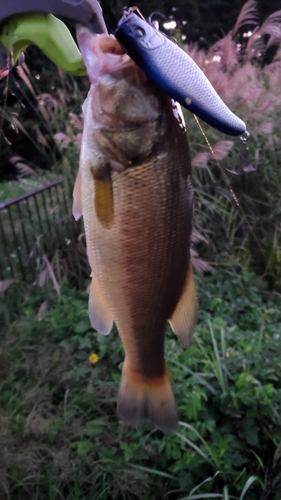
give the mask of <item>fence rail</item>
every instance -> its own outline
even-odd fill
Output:
[[[42,272],[42,260],[53,257],[58,248],[66,254],[69,246],[75,247],[77,243],[68,201],[65,192],[63,178],[28,193],[0,204],[0,280],[12,278],[21,279],[25,281],[33,281],[37,279],[41,267]],[[72,252],[72,258],[77,254]]]

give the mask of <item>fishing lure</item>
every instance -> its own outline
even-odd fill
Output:
[[[151,79],[167,92],[170,97],[177,101],[184,107],[216,129],[231,136],[239,136],[246,132],[246,124],[230,110],[218,95],[209,81],[197,64],[175,43],[149,23],[139,14],[137,9],[132,8],[125,11],[118,25],[115,36],[129,55],[143,70]]]

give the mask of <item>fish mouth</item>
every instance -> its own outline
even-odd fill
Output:
[[[113,35],[100,35],[94,34],[87,28],[80,26],[76,30],[78,44],[86,67],[89,78],[91,83],[96,84],[103,73],[113,73],[123,68],[123,70],[133,64],[132,60],[130,58],[126,53],[121,45]]]

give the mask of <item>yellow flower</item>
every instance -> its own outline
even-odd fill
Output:
[[[90,363],[94,364],[98,362],[99,360],[99,358],[97,354],[93,353],[89,356],[88,360],[89,358]]]

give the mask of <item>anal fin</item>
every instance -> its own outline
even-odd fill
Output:
[[[89,317],[92,327],[99,333],[105,335],[109,334],[112,328],[113,324],[113,320],[112,315],[109,309],[105,299],[101,291],[95,278],[92,273],[92,281],[90,287],[89,304],[88,309]]]
[[[82,216],[82,199],[81,172],[79,168],[75,182],[73,193],[73,201],[72,212],[74,217],[76,221]]]
[[[174,332],[181,342],[184,347],[189,347],[195,328],[197,316],[197,304],[196,289],[192,270],[190,264],[189,267],[183,291],[179,301],[174,312],[169,320],[170,325]]]

